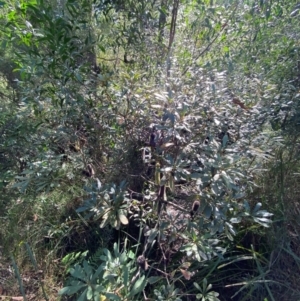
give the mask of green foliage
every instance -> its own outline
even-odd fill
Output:
[[[121,253],[118,250],[116,242],[114,245],[113,255],[108,249],[103,249],[99,261],[95,264],[95,259],[90,263],[84,259],[82,265],[77,264],[69,271],[72,277],[69,282],[71,283],[59,292],[60,295],[71,295],[78,293],[78,300],[99,300],[100,296],[104,296],[109,300],[121,300],[121,296],[130,298],[136,295],[142,291],[146,284],[145,277],[144,275],[139,277],[135,265],[135,257],[134,253],[125,251]]]
[[[96,220],[103,219],[99,227],[103,228],[108,224],[117,229],[120,229],[121,224],[126,225],[128,224],[128,220],[126,216],[128,211],[129,202],[128,195],[126,191],[126,182],[124,181],[119,185],[121,186],[111,185],[103,186],[100,190],[100,192],[96,192],[92,191],[90,193],[91,198],[85,201],[82,207],[80,207],[75,211],[79,213],[82,212],[89,211],[86,217],[88,220],[91,216]]]
[[[26,297],[24,289],[23,282],[21,278],[21,277],[18,267],[15,262],[14,257],[10,258],[12,259],[12,263],[16,277],[17,278],[20,290],[21,293],[25,301],[26,301]]]
[[[174,285],[163,285],[159,287],[159,289],[154,290],[154,293],[156,297],[158,300],[169,301],[179,301],[183,300],[179,297],[179,289],[175,289]]]
[[[211,285],[207,285],[207,280],[208,279],[204,278],[202,286],[202,288],[196,283],[194,283],[195,288],[201,292],[195,296],[197,300],[206,301],[219,301],[219,299],[217,298],[219,295],[219,294],[213,291],[210,291],[212,287]]]
[[[133,1],[55,1],[25,1],[1,3],[1,77],[0,94],[3,99],[0,108],[0,184],[5,200],[0,208],[5,227],[1,232],[2,241],[17,245],[27,240],[29,256],[36,268],[38,259],[33,256],[35,250],[40,250],[39,259],[52,248],[52,256],[61,256],[71,276],[60,293],[82,300],[141,300],[142,296],[162,300],[184,300],[190,297],[200,300],[220,300],[225,286],[232,289],[231,296],[240,296],[245,301],[253,292],[257,301],[267,297],[273,300],[278,287],[286,285],[283,280],[271,282],[271,258],[259,253],[274,251],[272,243],[258,244],[246,242],[243,236],[265,238],[289,212],[285,207],[288,179],[299,174],[298,154],[299,104],[299,35],[297,30],[299,11],[297,1]],[[109,240],[113,232],[109,227],[115,228],[119,244],[110,249]],[[298,262],[299,254],[284,245],[284,249]],[[276,185],[269,182],[267,169],[274,171]],[[103,251],[89,257],[98,243]],[[281,188],[267,193],[265,187],[274,185]],[[240,260],[246,268],[235,267]]]

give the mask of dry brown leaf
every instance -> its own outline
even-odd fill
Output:
[[[30,294],[27,296],[27,300],[35,300],[36,299],[36,295],[34,294]]]
[[[191,273],[188,271],[184,269],[180,269],[181,272],[186,280],[190,280],[191,276]]]
[[[242,102],[237,98],[233,98],[232,101],[233,103],[241,107],[242,109],[247,110],[248,110],[248,109],[243,102]]]

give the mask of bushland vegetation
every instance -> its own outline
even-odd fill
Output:
[[[287,301],[299,300],[300,252],[299,242],[300,222],[300,143],[299,139],[300,121],[300,4],[294,0],[181,0],[8,0],[0,2],[1,53],[0,64],[0,188],[1,192],[0,213],[0,300],[113,300],[216,301],[220,300]]]

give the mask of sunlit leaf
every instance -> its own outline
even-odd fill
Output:
[[[126,216],[122,214],[120,214],[119,217],[120,220],[123,225],[127,225],[128,224],[128,220]]]

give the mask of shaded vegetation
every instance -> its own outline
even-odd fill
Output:
[[[6,300],[87,300],[215,300],[298,300],[300,296],[298,285],[300,260],[299,235],[300,228],[299,211],[299,126],[300,110],[299,4],[295,1],[204,1],[155,0],[151,1],[69,0],[10,0],[0,3],[1,10],[0,157],[1,220],[0,239],[0,295]]]

